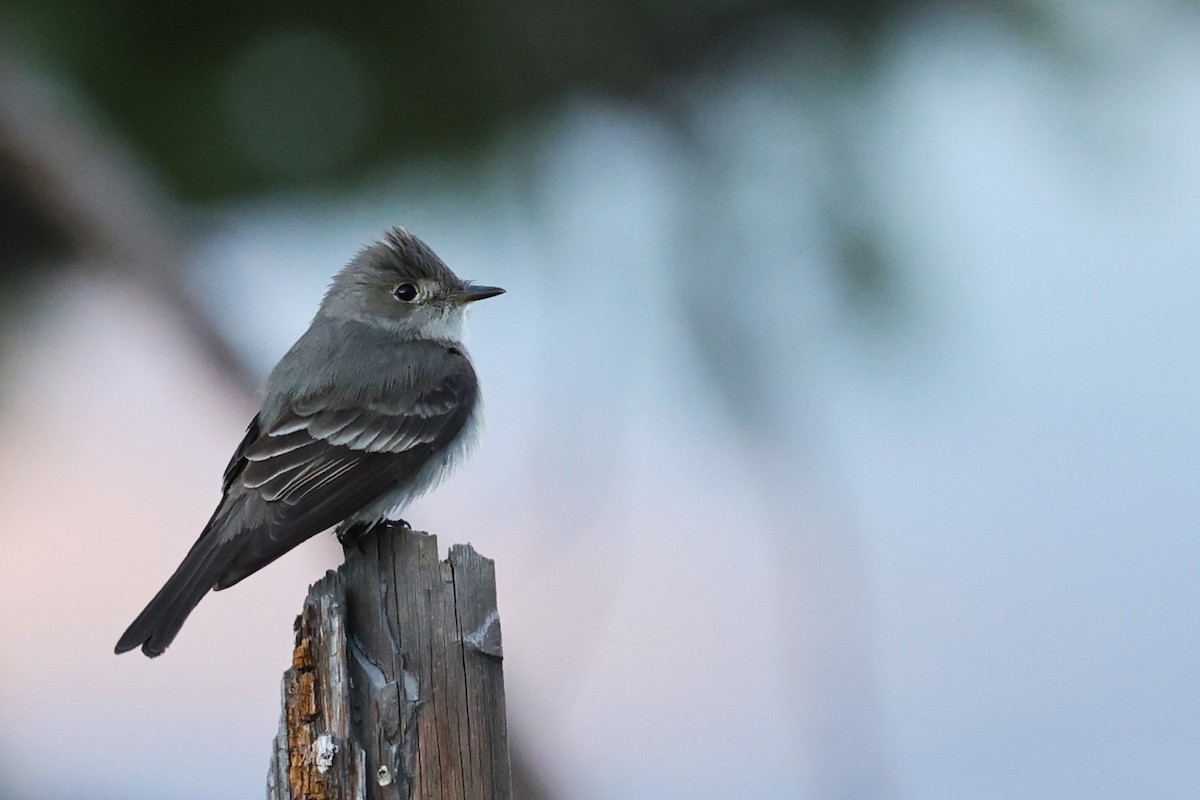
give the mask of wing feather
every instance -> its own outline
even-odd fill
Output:
[[[232,585],[309,537],[356,514],[413,478],[435,453],[449,445],[463,429],[475,404],[478,386],[468,360],[447,356],[448,362],[439,379],[420,393],[382,382],[374,395],[347,400],[327,390],[288,401],[272,420],[252,423],[228,478],[231,485],[258,496],[265,504],[266,520],[249,532],[238,557],[218,583],[218,589]]]

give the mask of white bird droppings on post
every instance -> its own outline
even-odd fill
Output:
[[[387,766],[381,766],[377,772],[377,782],[379,786],[384,787],[390,785],[394,781],[391,773]]]
[[[320,735],[314,743],[313,748],[316,766],[319,773],[323,774],[327,772],[331,767],[338,748],[331,735],[326,733]]]

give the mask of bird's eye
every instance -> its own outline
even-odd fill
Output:
[[[406,282],[398,285],[394,290],[393,294],[399,300],[405,302],[410,302],[416,298],[418,293],[417,287],[411,283]]]

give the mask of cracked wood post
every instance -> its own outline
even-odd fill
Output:
[[[439,561],[436,537],[392,524],[377,528],[346,548],[346,562],[311,587],[297,623],[293,664],[283,677],[283,709],[268,776],[268,800],[512,800],[502,669],[502,656],[493,564],[468,545],[452,545],[447,561]]]

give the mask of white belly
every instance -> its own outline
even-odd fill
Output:
[[[432,457],[410,481],[393,489],[378,500],[345,519],[338,527],[339,531],[358,522],[371,523],[398,516],[415,499],[438,486],[473,449],[477,443],[481,419],[481,400],[477,399],[474,409],[459,435],[443,450]]]

